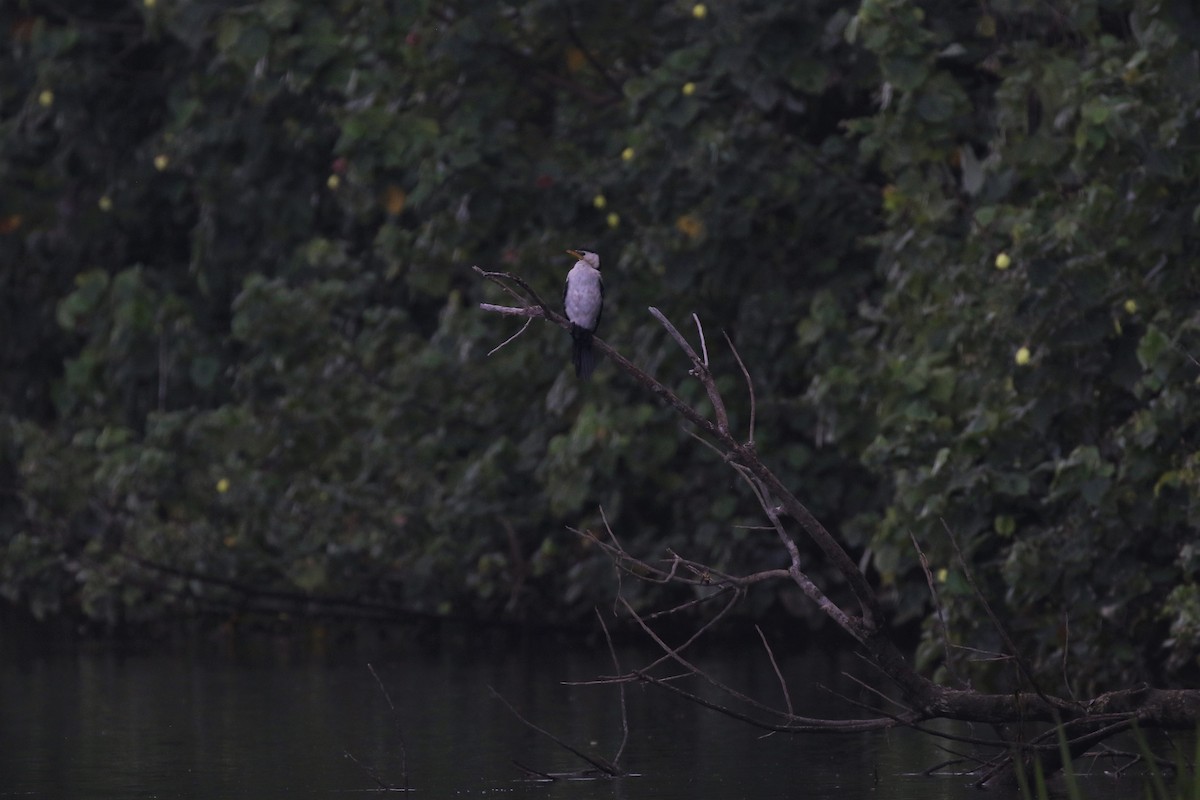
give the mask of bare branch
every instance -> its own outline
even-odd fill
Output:
[[[489,692],[502,703],[525,725],[536,732],[544,736],[591,765],[604,774],[614,777],[622,774],[621,770],[614,765],[596,757],[589,756],[555,735],[529,721],[505,698],[492,687],[488,686]]]
[[[369,775],[376,783],[380,791],[394,791],[396,787],[384,781],[378,770],[361,762],[348,750],[344,750],[343,755],[353,763]]]
[[[407,768],[407,755],[405,742],[398,712],[387,690],[372,664],[368,662],[367,667],[376,681],[392,713],[396,732],[400,746],[401,764],[401,769],[404,791],[410,790]]]
[[[482,310],[507,316],[512,316],[527,317],[530,321],[534,318],[545,317],[541,309],[535,306],[524,306],[518,307],[482,303],[478,306]]]
[[[793,734],[814,733],[855,734],[889,729],[897,726],[896,721],[889,719],[873,719],[851,720],[815,718],[793,716],[785,723],[771,723],[734,710],[682,689],[670,682],[639,671],[635,671],[636,676],[642,681],[667,690],[693,703],[763,730]]]
[[[661,311],[654,307],[649,307],[648,311],[662,326],[697,367],[704,367],[704,362],[691,346],[687,340],[665,316]]]
[[[527,330],[533,320],[533,315],[530,315],[523,326],[513,335],[487,353],[488,358],[497,352],[505,346],[516,339]],[[507,313],[505,307],[492,306],[489,310],[497,311],[499,313]]]
[[[694,640],[694,636],[681,648],[673,648],[660,638],[626,601],[622,600],[624,606],[646,634],[663,650],[665,657],[644,669],[635,671],[641,678],[654,683],[659,683],[649,675],[649,670],[667,658],[676,662],[691,674],[700,678],[731,697],[751,707],[773,715],[784,716],[781,712],[747,696],[711,676],[684,658],[679,652]],[[797,732],[795,725],[773,725],[739,713],[727,708],[701,700],[694,698],[703,705],[768,730],[787,731]],[[806,725],[814,726],[813,730],[845,730],[848,721],[838,720],[828,720],[786,716],[789,721],[800,720]],[[878,727],[867,727],[856,730],[870,730]],[[681,690],[672,689],[682,694],[687,694]],[[851,724],[860,722],[850,720]]]
[[[876,687],[869,684],[865,681],[843,670],[842,676],[855,683],[865,691],[876,696],[885,702],[897,706],[912,721],[918,717],[915,711],[889,696]],[[858,705],[874,713],[892,716],[891,712],[856,701],[832,690],[826,689],[832,694],[850,703]],[[899,720],[899,716],[894,717]]]
[[[403,786],[399,788],[384,781],[379,771],[368,765],[361,762],[348,750],[344,750],[344,756],[369,775],[378,785],[380,791],[411,791],[407,769],[407,756],[405,744],[397,710],[386,688],[372,664],[368,662],[367,667],[377,684],[392,713],[396,731],[400,746],[401,768]]]
[[[565,318],[551,310],[532,287],[520,277],[509,273],[484,270],[474,265],[473,270],[482,277],[494,283],[524,306],[531,304],[540,308],[544,317],[563,327],[569,327],[569,323]],[[508,283],[514,284],[524,291],[528,297],[523,297],[511,288]]]
[[[693,362],[692,374],[697,377],[705,388],[716,418],[716,430],[722,439],[728,439],[730,430],[726,408],[708,365],[708,357],[702,329],[699,319],[694,313],[693,317],[700,332],[703,353],[703,357],[699,356],[673,324],[656,308],[650,306],[649,311],[680,346]]]
[[[727,343],[737,363],[743,374],[749,394],[749,420],[747,444],[753,448],[755,439],[756,404],[753,382],[749,373],[737,349],[727,333],[722,331]]]
[[[1063,704],[1063,701],[1056,698],[1053,702],[1044,693],[1035,679],[1029,666],[1021,656],[1015,644],[976,583],[955,536],[943,517],[941,522],[954,549],[961,567],[967,580],[990,620],[1008,649],[1022,675],[1037,695],[1049,706],[1054,707]]]
[[[1064,685],[1068,696],[1072,701],[1076,701],[1076,697],[1072,688],[1068,672],[1068,662],[1070,639],[1069,616],[1068,610],[1063,609],[1063,620],[1064,640],[1062,648],[1062,652],[1061,667]]]
[[[693,312],[692,317],[697,329],[700,339],[703,361],[703,365],[706,369],[710,368],[709,358],[706,343],[703,327],[697,314]]]
[[[646,672],[669,660],[674,660],[693,674],[701,674],[693,666],[684,661],[679,654],[701,639],[705,633],[717,624],[734,606],[741,596],[741,592],[735,592],[728,603],[712,618],[677,648],[670,648],[650,630],[646,622],[632,607],[624,598],[619,598],[622,604],[635,620],[654,640],[666,654],[645,667]]]
[[[754,627],[760,638],[767,654],[780,686],[787,708],[788,716],[794,716],[794,710],[789,691],[778,665],[773,652],[760,626],[756,624]]]
[[[766,730],[791,732],[879,730],[904,725],[933,736],[945,736],[917,723],[935,718],[982,723],[1057,726],[1070,733],[1069,746],[1073,754],[1141,720],[1166,729],[1192,729],[1200,715],[1200,692],[1144,687],[1106,693],[1084,701],[1066,700],[1044,693],[973,578],[951,529],[943,522],[964,573],[1009,653],[986,656],[1012,660],[1020,673],[1019,685],[1033,690],[988,694],[970,689],[957,674],[958,686],[938,686],[915,670],[888,635],[880,599],[840,539],[829,531],[762,460],[755,449],[756,403],[752,376],[727,333],[725,337],[746,383],[751,407],[747,441],[739,443],[730,432],[726,408],[712,371],[701,319],[692,314],[700,337],[699,354],[657,308],[649,311],[692,362],[691,373],[702,382],[713,408],[705,415],[598,338],[593,340],[597,351],[695,427],[690,434],[717,453],[748,484],[788,556],[789,566],[742,575],[728,574],[670,551],[667,558],[652,561],[636,558],[623,548],[602,509],[607,538],[581,532],[612,558],[619,584],[625,572],[647,582],[711,588],[673,607],[650,614],[638,614],[618,590],[617,600],[663,653],[646,668],[605,680],[609,683],[637,680],[660,686],[698,704]],[[765,706],[705,673],[683,655],[740,601],[746,590],[756,582],[788,578],[836,624],[862,646],[860,657],[896,685],[902,714],[867,720],[826,720],[797,717],[771,649],[759,631],[783,690],[786,710]],[[794,520],[837,573],[861,610],[833,602],[805,573],[792,524]],[[542,317],[566,329],[571,324],[551,309],[517,276],[475,270],[518,301],[520,307],[481,305],[484,310],[509,316]],[[680,646],[668,646],[649,626],[647,620],[689,610],[708,602],[721,602],[721,608]],[[750,709],[747,713],[719,705],[675,685],[678,676],[654,676],[649,671],[670,663],[683,667],[684,675],[702,679]],[[948,670],[967,660],[959,654],[970,650],[952,645],[947,632],[947,618],[930,565],[914,535],[913,540],[936,608]],[[1034,751],[1047,755],[1057,751],[1050,726],[1030,742],[999,742],[952,736],[944,738],[990,747],[1017,748],[1019,759]],[[1067,675],[1067,639],[1061,665],[1068,694],[1072,692]],[[1013,756],[1001,754],[996,759],[1011,766]]]
[[[917,554],[926,579],[928,588],[935,606],[935,611],[945,655],[945,661],[947,669],[951,676],[958,685],[962,686],[966,685],[955,670],[951,652],[945,614],[929,563],[914,534],[910,530],[909,535]]]
[[[616,559],[613,560],[614,571],[617,582],[617,589],[614,598],[612,612],[615,616],[619,610],[617,603],[617,598],[621,596],[623,589],[622,569]],[[600,505],[599,509],[604,526],[617,552],[623,552],[623,548],[617,539],[607,518],[603,505]],[[602,548],[611,554],[607,544],[602,542],[597,537],[591,536],[592,540],[600,544]]]
[[[862,632],[859,626],[835,603],[828,598],[802,570],[799,552],[794,541],[785,529],[777,507],[769,501],[765,487],[751,474],[747,468],[739,464],[732,464],[733,468],[740,474],[750,487],[788,554],[790,559],[790,564],[787,573],[794,583],[831,619],[847,633],[857,640],[862,642]]]
[[[722,597],[729,592],[734,592],[738,590],[731,586],[725,586],[706,596],[698,597],[670,608],[646,614],[644,619],[653,620],[669,616],[709,604]]]
[[[622,740],[612,760],[613,766],[619,766],[620,760],[629,738],[629,728],[624,683],[618,685],[621,712],[622,734]],[[606,624],[598,609],[594,610],[600,623],[615,670],[619,674],[622,670],[611,637]]]

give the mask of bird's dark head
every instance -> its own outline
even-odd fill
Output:
[[[567,250],[566,252],[596,270],[600,270],[600,260],[598,254],[585,250]]]

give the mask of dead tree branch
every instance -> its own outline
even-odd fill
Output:
[[[661,399],[694,428],[693,435],[720,456],[750,488],[788,557],[789,566],[735,576],[669,551],[667,559],[651,562],[626,552],[605,518],[607,539],[583,532],[611,558],[618,572],[646,581],[695,587],[699,596],[656,614],[640,615],[618,593],[618,603],[662,652],[651,664],[597,682],[602,683],[642,681],[765,730],[791,732],[855,732],[903,726],[951,740],[1004,750],[984,775],[984,781],[1013,770],[1012,752],[1024,761],[1035,754],[1054,765],[1057,730],[1063,730],[1071,757],[1136,724],[1167,729],[1193,729],[1200,718],[1200,691],[1141,687],[1104,693],[1089,700],[1057,697],[1043,690],[967,569],[967,578],[1008,650],[1004,657],[1014,660],[1027,689],[1009,693],[975,692],[965,680],[956,686],[939,686],[915,670],[888,635],[880,602],[862,570],[836,536],[823,526],[757,453],[754,430],[756,402],[750,373],[729,337],[725,338],[750,392],[751,414],[747,441],[739,441],[731,431],[726,404],[713,371],[700,318],[693,316],[700,339],[700,354],[658,308],[648,309],[690,362],[688,374],[700,381],[712,409],[708,415],[683,401],[673,389],[635,365],[602,340],[594,339],[594,347],[649,393]],[[859,645],[861,656],[892,683],[900,696],[896,700],[871,687],[881,698],[905,710],[896,714],[869,709],[878,716],[868,719],[819,719],[796,716],[777,665],[776,672],[784,691],[784,708],[767,705],[710,676],[683,654],[755,584],[785,579],[798,586],[834,624]],[[497,284],[521,305],[515,307],[483,304],[481,310],[511,316],[540,317],[569,330],[569,323],[553,310],[518,276],[475,269],[482,277]],[[727,596],[721,610],[681,645],[670,646],[650,628],[649,619],[683,610]],[[1003,725],[1044,725],[1041,736],[1025,742],[993,741],[939,733],[921,723],[939,719]],[[816,547],[852,593],[855,605],[836,603],[809,578],[801,562],[800,551],[789,528],[797,527]],[[683,675],[704,680],[749,711],[728,707],[700,697],[677,684]],[[651,673],[670,662],[684,673],[663,677]],[[946,528],[965,571],[967,565],[950,530]],[[931,591],[936,597],[936,586],[924,561]]]

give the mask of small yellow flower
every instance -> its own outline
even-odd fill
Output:
[[[632,161],[636,154],[635,151],[632,147],[625,147],[621,153],[622,160],[627,162]]]
[[[108,195],[104,195],[99,198],[97,203],[100,210],[104,212],[110,212],[113,206],[113,201]]]
[[[326,183],[327,187],[331,190],[337,190],[340,185],[340,177],[336,174],[332,174],[328,176]]]
[[[46,89],[39,93],[38,100],[39,104],[44,107],[48,107],[52,105],[55,99],[53,91]]]
[[[597,194],[593,199],[593,206],[597,209],[604,209],[607,204],[607,200],[603,194]]]
[[[620,218],[618,214],[614,213],[609,213],[606,218],[606,221],[609,227],[614,229],[618,227],[620,223]]]
[[[169,164],[169,158],[164,154],[159,153],[153,158],[153,164],[156,170],[161,171],[165,170]]]
[[[995,267],[999,270],[1007,270],[1011,265],[1012,261],[1010,256],[1005,252],[1000,252],[995,259]]]
[[[1022,346],[1016,352],[1014,357],[1015,363],[1019,366],[1025,366],[1031,361],[1031,353],[1028,347]]]
[[[702,3],[693,5],[692,12],[693,17],[697,19],[704,19],[707,14],[707,7]]]
[[[218,493],[225,493],[229,490],[230,486],[230,482],[227,478],[223,477],[217,481],[215,488]]]
[[[395,184],[389,184],[384,194],[383,203],[385,209],[390,216],[397,216],[404,210],[407,200],[407,196],[405,191]]]
[[[683,95],[690,96],[694,94],[696,89],[696,86],[694,82],[688,82],[683,85],[681,90]]]
[[[694,215],[687,214],[679,217],[676,221],[675,226],[678,231],[689,238],[694,239],[701,237],[704,232],[704,226],[702,221]]]
[[[1124,308],[1127,313],[1131,314],[1135,314],[1138,310],[1138,306],[1137,302],[1133,299],[1127,299],[1124,304]]]

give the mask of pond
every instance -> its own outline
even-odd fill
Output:
[[[627,689],[629,739],[620,763],[637,776],[616,780],[541,782],[528,780],[514,761],[542,772],[572,772],[588,766],[522,722],[489,687],[530,720],[590,754],[611,760],[621,742],[621,705],[615,688],[563,684],[613,673],[606,646],[566,646],[552,639],[496,642],[469,633],[417,647],[400,635],[357,636],[342,642],[316,627],[307,637],[227,637],[141,651],[111,646],[37,647],[0,639],[0,798],[343,798],[408,784],[418,797],[611,798],[910,798],[955,800],[980,796],[965,777],[922,777],[921,770],[950,758],[937,741],[905,730],[851,736],[767,734],[646,685]],[[853,655],[814,650],[778,657],[798,714],[854,714],[854,709],[830,691],[858,697],[861,691],[840,673],[865,671]],[[781,700],[779,683],[761,648],[746,643],[697,656],[707,669],[747,693],[772,704]],[[1086,785],[1089,798],[1125,797],[1141,787],[1103,777],[1098,766]],[[627,667],[648,652],[622,648],[619,655]],[[994,790],[987,797],[1017,796]]]

